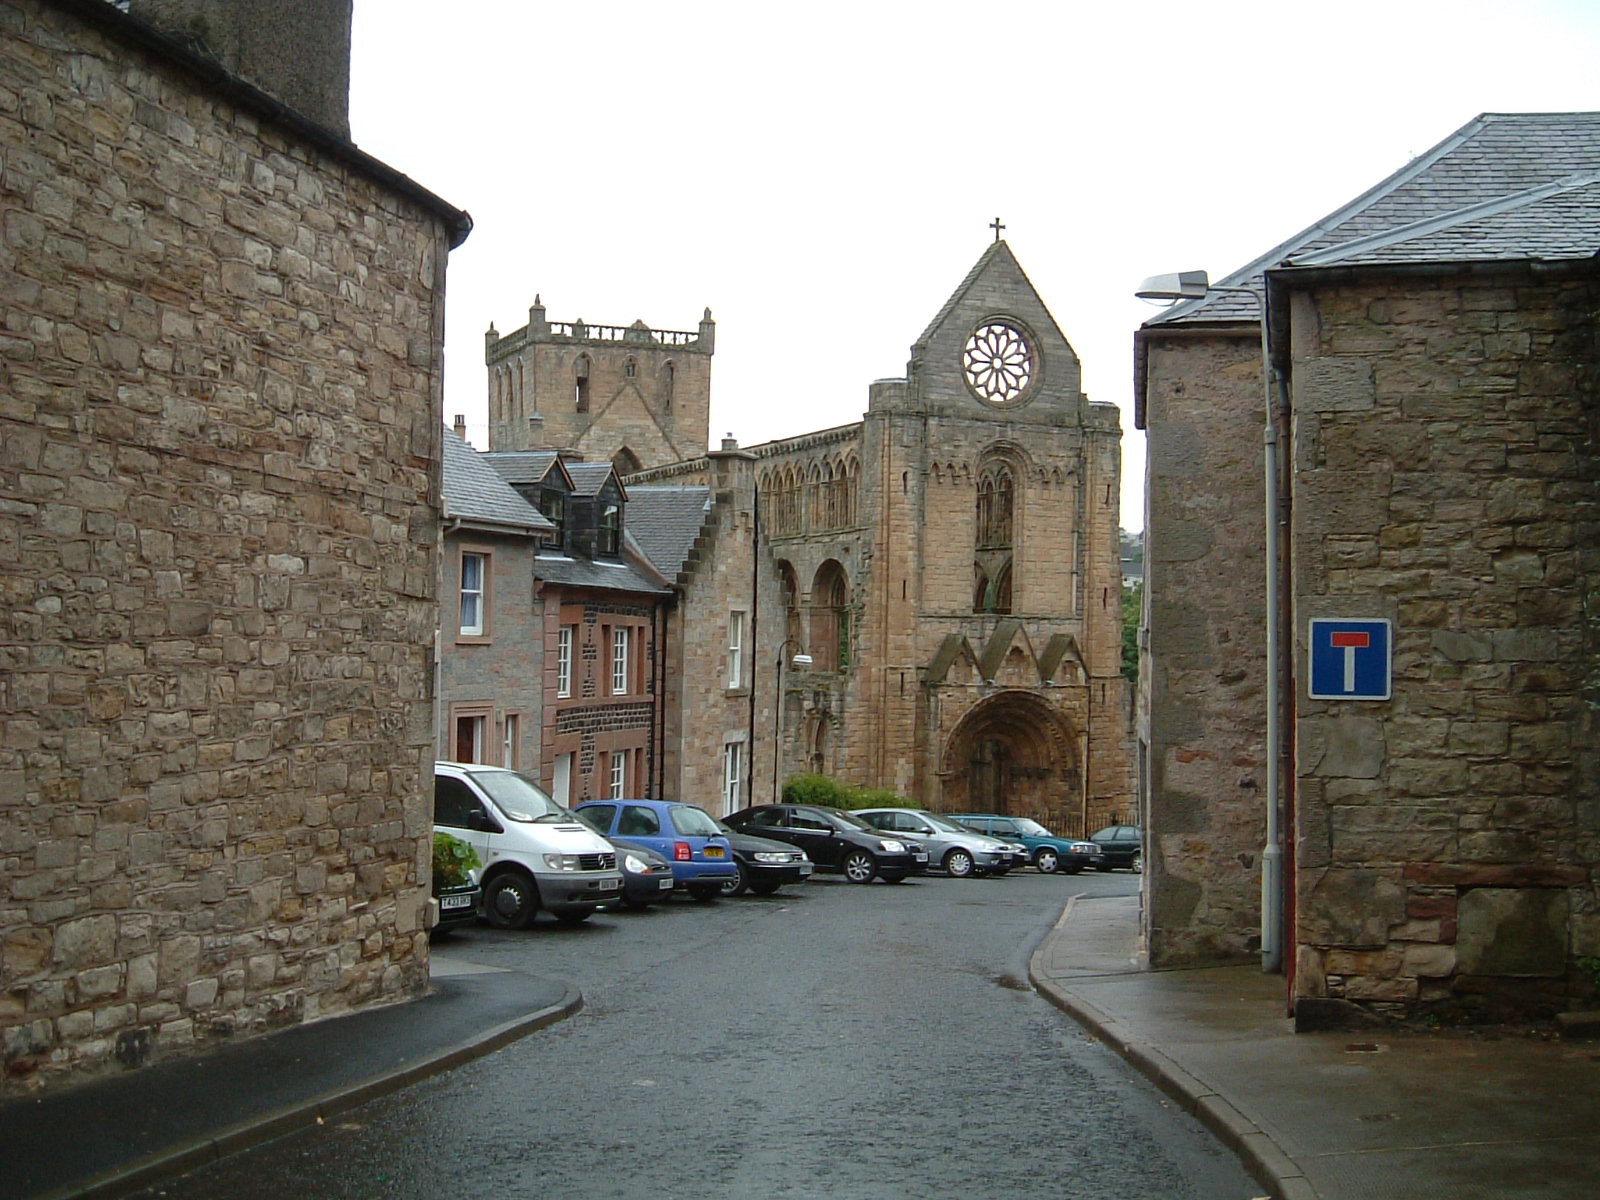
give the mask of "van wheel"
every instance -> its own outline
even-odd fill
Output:
[[[493,878],[484,886],[483,913],[490,926],[502,929],[524,929],[530,925],[539,907],[537,888],[532,878],[522,871],[509,870]]]

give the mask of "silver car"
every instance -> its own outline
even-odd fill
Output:
[[[926,846],[930,867],[940,868],[953,877],[1002,873],[1012,865],[1012,851],[1004,842],[969,829],[936,813],[906,808],[858,810],[854,815],[878,829],[912,838]]]

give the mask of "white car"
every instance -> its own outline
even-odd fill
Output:
[[[557,803],[529,778],[507,768],[465,763],[439,762],[435,764],[434,828],[472,844],[481,862],[476,878],[483,890],[481,910],[486,921],[499,928],[526,928],[541,909],[566,922],[584,921],[601,905],[620,899],[623,882],[614,846]]]

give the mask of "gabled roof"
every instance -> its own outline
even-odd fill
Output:
[[[506,483],[519,486],[542,485],[552,473],[558,474],[565,487],[570,491],[572,480],[558,453],[554,451],[538,451],[516,452],[499,451],[485,453],[483,457]]]
[[[527,502],[487,463],[481,455],[451,430],[446,429],[443,438],[443,505],[445,518],[474,526],[535,535],[554,529],[553,523]]]
[[[604,487],[608,479],[615,477],[617,481],[617,486],[624,500],[628,499],[629,493],[624,488],[611,463],[607,462],[573,462],[564,465],[572,481],[572,491],[574,495],[585,496],[596,496]]]
[[[1276,268],[1484,262],[1555,261],[1593,258],[1600,250],[1600,112],[1483,114],[1357,198],[1213,285],[1260,290],[1263,273]],[[1260,317],[1258,303],[1240,292],[1214,294],[1179,304],[1145,323],[1147,327],[1185,322],[1255,321]]]
[[[634,486],[628,492],[627,527],[642,552],[665,578],[674,579],[679,576],[704,526],[711,508],[711,488],[704,486]]]
[[[991,243],[914,343],[913,348],[927,346],[943,324],[996,259],[1001,259],[1018,274],[1031,291],[1040,309],[1051,322],[1054,333],[1065,343],[1066,339],[1058,327],[1009,246],[1004,240],[998,239]]]

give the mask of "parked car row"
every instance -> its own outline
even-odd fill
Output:
[[[748,807],[720,821],[693,804],[645,799],[589,800],[569,812],[524,775],[504,767],[439,761],[435,767],[435,830],[465,841],[477,855],[476,886],[440,891],[441,924],[470,919],[475,898],[476,914],[498,928],[524,928],[543,910],[562,921],[578,922],[607,905],[647,906],[680,891],[700,901],[750,892],[768,896],[821,870],[841,873],[850,883],[897,882],[933,867],[953,877],[996,876],[1028,864],[1045,873],[1142,865],[1138,827],[1115,825],[1087,840],[1057,838],[1034,821],[988,814],[943,815],[904,807],[852,812],[818,805],[771,804]]]

